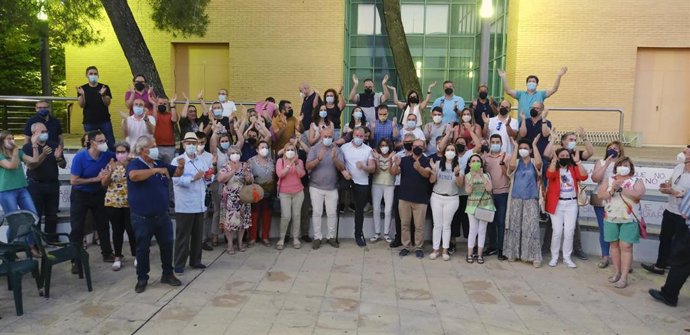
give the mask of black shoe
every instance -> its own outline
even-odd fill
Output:
[[[360,247],[364,247],[366,246],[366,242],[363,236],[361,235],[359,236],[355,236],[356,244]]]
[[[665,274],[665,270],[662,268],[658,268],[653,264],[648,264],[642,263],[641,266],[643,268],[649,272],[655,274],[659,275],[663,275]]]
[[[403,250],[400,250],[399,255],[401,257],[407,256],[410,253],[409,250],[405,249],[401,249]]]
[[[654,289],[649,289],[649,294],[655,299],[671,307],[675,307],[677,306],[677,302],[670,301],[670,300],[665,297],[661,291]]]
[[[207,266],[201,263],[193,265],[190,265],[191,268],[198,269],[206,269],[207,267]]]
[[[507,257],[503,255],[502,251],[498,251],[498,254],[497,259],[500,261],[504,261],[508,259]]]
[[[113,254],[109,254],[107,255],[103,255],[103,261],[107,263],[113,263],[115,262],[115,258]]]
[[[453,255],[456,251],[456,245],[454,243],[450,243],[448,250],[448,254],[451,255]]]
[[[301,239],[301,240],[306,243],[310,243],[314,240],[312,238],[307,235],[303,235]]]
[[[335,248],[339,248],[339,243],[335,238],[331,238],[327,240],[327,242],[328,244]]]
[[[145,291],[147,284],[147,280],[138,280],[135,287],[135,292],[137,293],[141,293]]]
[[[72,263],[71,266],[71,273],[74,274],[79,274],[79,270],[76,263]]]
[[[402,246],[402,245],[401,241],[397,240],[393,240],[389,245],[389,248],[396,248]]]
[[[495,248],[488,248],[484,253],[485,256],[489,256],[496,255],[498,252],[499,251]]]
[[[207,241],[202,244],[202,249],[208,251],[213,251],[214,248],[213,248],[212,244],[208,241]]]
[[[588,256],[583,252],[585,251],[579,250],[575,250],[573,253],[576,257],[582,260],[588,260]]]
[[[313,239],[312,245],[312,249],[315,250],[319,249],[321,245],[321,239],[315,239],[314,241]]]
[[[170,275],[163,275],[161,278],[160,282],[163,283],[168,284],[172,286],[179,286],[182,284],[181,281],[172,274],[168,274]]]
[[[416,249],[415,254],[418,259],[420,259],[424,258],[424,254],[423,250],[417,250]]]

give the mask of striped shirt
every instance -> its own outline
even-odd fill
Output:
[[[681,202],[679,207],[681,215],[684,215],[686,218],[686,224],[690,226],[690,192],[686,192]]]

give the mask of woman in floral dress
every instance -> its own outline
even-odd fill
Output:
[[[240,151],[235,145],[228,149],[229,160],[226,166],[222,167],[217,176],[218,182],[225,185],[222,191],[221,203],[220,224],[228,242],[227,250],[228,254],[234,254],[233,241],[233,233],[236,233],[237,241],[240,252],[247,250],[242,243],[242,238],[244,234],[244,230],[251,226],[251,204],[241,202],[239,195],[241,189],[245,184],[253,182],[253,177],[249,169],[248,164],[239,161],[241,156]]]

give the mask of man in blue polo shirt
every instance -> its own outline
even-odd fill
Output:
[[[438,106],[442,107],[443,111],[443,124],[446,124],[454,122],[458,122],[458,117],[456,113],[455,109],[462,110],[465,104],[464,100],[461,96],[454,95],[454,85],[452,81],[445,81],[443,85],[445,95],[440,97],[436,99],[431,107],[433,108]],[[431,94],[430,89],[426,94]]]
[[[100,247],[104,262],[114,262],[110,240],[110,232],[104,202],[106,190],[100,182],[108,173],[106,169],[110,161],[114,160],[115,156],[108,149],[105,135],[98,129],[87,134],[88,146],[86,150],[81,150],[74,156],[71,167],[70,184],[72,185],[70,197],[70,207],[71,227],[70,240],[81,245],[84,234],[84,228],[87,212],[91,209],[100,241]],[[77,270],[73,263],[73,274]]]
[[[530,118],[530,109],[535,102],[539,102],[543,103],[546,98],[548,98],[557,92],[559,88],[561,79],[567,72],[568,68],[564,66],[559,72],[552,88],[545,90],[536,90],[540,79],[535,75],[529,75],[526,79],[526,85],[527,91],[515,90],[511,88],[504,71],[498,69],[498,74],[502,81],[505,93],[513,98],[518,100],[518,113],[522,115],[526,118]]]
[[[137,280],[135,292],[140,293],[145,290],[148,282],[150,268],[149,257],[151,238],[155,236],[159,245],[162,271],[161,283],[166,283],[172,286],[178,286],[182,283],[173,275],[173,246],[174,238],[172,224],[168,214],[169,194],[168,188],[172,177],[179,177],[184,173],[185,159],[177,159],[178,167],[159,161],[159,153],[154,139],[149,136],[143,136],[137,139],[134,149],[137,157],[131,161],[127,168],[128,201],[130,206],[131,222],[136,236]]]
[[[64,139],[61,124],[59,120],[50,115],[50,108],[48,102],[44,100],[36,101],[35,108],[36,114],[27,120],[24,127],[25,143],[30,143],[29,141],[32,135],[31,125],[38,122],[43,123],[47,129],[49,137],[48,142],[58,143],[61,152],[64,145]]]

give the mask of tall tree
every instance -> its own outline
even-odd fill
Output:
[[[402,86],[402,91],[404,95],[411,90],[421,92],[420,85],[407,41],[402,21],[401,14],[400,0],[383,0],[383,7],[384,25],[387,32],[389,44],[392,54],[398,77]]]

